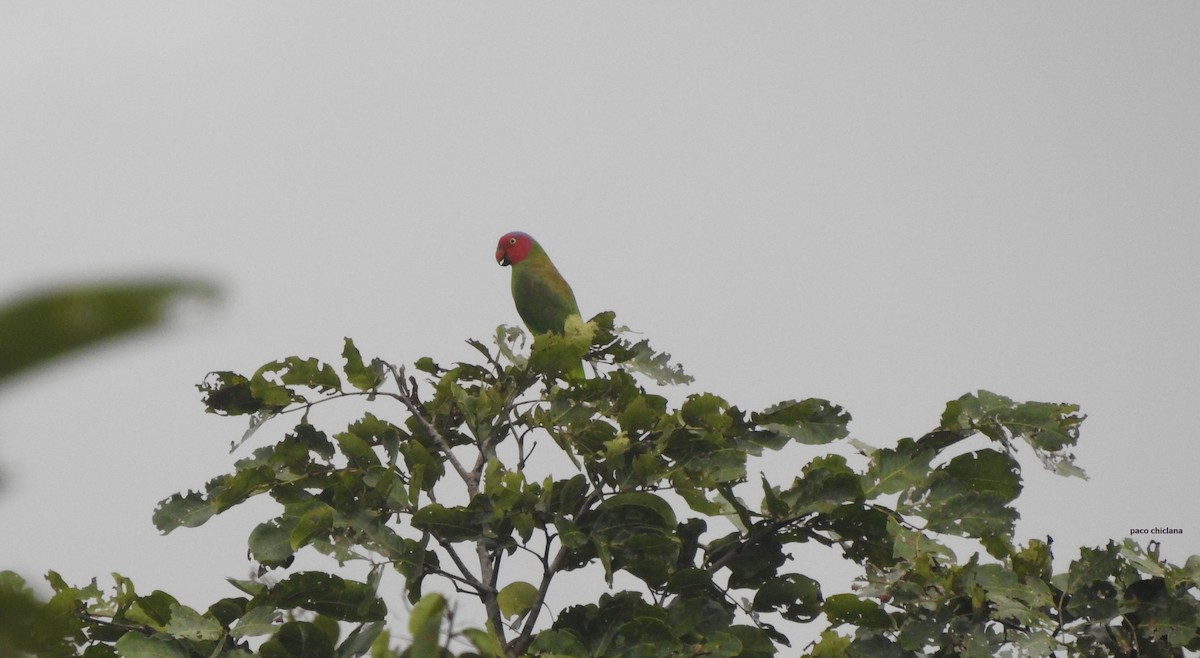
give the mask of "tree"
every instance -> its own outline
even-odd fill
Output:
[[[241,592],[199,611],[158,590],[144,596],[118,575],[116,593],[68,585],[51,573],[55,595],[29,627],[54,640],[59,655],[115,656],[523,656],[773,656],[782,650],[814,656],[989,656],[993,655],[1176,656],[1199,648],[1200,604],[1194,595],[1200,557],[1181,567],[1162,563],[1154,549],[1127,542],[1083,550],[1065,573],[1052,574],[1050,538],[1018,546],[1012,540],[1022,479],[1018,454],[1028,451],[1057,474],[1083,476],[1070,454],[1084,418],[1073,404],[1015,401],[983,390],[948,402],[933,432],[879,449],[848,439],[849,413],[824,399],[788,400],[759,411],[745,411],[710,393],[692,393],[676,406],[646,387],[689,382],[680,368],[619,327],[609,312],[535,339],[527,358],[520,330],[498,328],[494,348],[472,339],[481,360],[444,365],[423,357],[410,370],[363,356],[347,338],[340,370],[310,357],[269,362],[251,375],[215,371],[200,386],[208,411],[251,418],[241,442],[262,437],[268,420],[299,416],[283,436],[236,461],[232,472],[160,503],[153,521],[163,532],[200,525],[255,496],[271,496],[281,509],[249,534],[249,552],[267,578],[231,581]],[[830,594],[788,554],[801,543],[838,551],[862,570],[855,590]],[[748,474],[749,457],[836,442],[850,443],[859,451],[856,460],[832,452],[797,466],[793,482],[775,483]],[[546,595],[567,571],[597,569],[610,589],[596,598],[549,610]],[[340,431],[330,433],[310,422],[318,405],[356,403],[370,409]],[[298,551],[319,551],[341,564],[362,563],[366,576],[356,580],[339,571],[295,571],[290,568]],[[408,628],[387,624],[404,602],[381,591],[387,573],[403,580]],[[796,624],[828,623],[817,643],[788,649]],[[597,372],[582,382],[562,378],[583,357]],[[974,546],[964,560],[947,545],[952,541]],[[0,591],[20,592],[11,575]]]

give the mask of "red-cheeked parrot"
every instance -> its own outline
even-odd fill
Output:
[[[496,260],[502,266],[512,266],[511,289],[516,308],[525,325],[533,334],[564,333],[565,321],[571,315],[579,315],[579,310],[573,291],[538,242],[525,232],[510,232],[500,238],[496,252]],[[568,374],[573,378],[584,378],[582,363]]]

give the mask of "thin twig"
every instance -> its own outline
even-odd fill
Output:
[[[548,560],[551,537],[547,531],[547,540],[545,556],[541,558],[544,568],[544,572],[534,601],[520,633],[509,648],[511,655],[522,655],[532,641],[533,630],[545,601],[551,581],[559,571],[569,552],[568,546],[561,544],[553,560]],[[581,504],[575,516],[577,518],[586,512],[601,496],[600,488],[594,488]]]
[[[455,590],[461,593],[478,595],[479,591],[478,586],[469,580],[459,575],[437,568],[429,570],[429,573],[443,577],[455,584]]]
[[[438,543],[449,555],[463,576],[463,581],[470,585],[481,595],[485,594],[487,590],[487,586],[471,572],[449,542],[442,538],[432,535]]]
[[[523,655],[531,642],[534,628],[549,590],[550,583],[553,577],[559,570],[569,551],[567,546],[560,544],[559,549],[552,562],[545,565],[544,573],[534,601],[519,635],[514,641],[513,645],[509,647],[510,655]]]
[[[148,636],[153,635],[154,630],[148,627],[140,625],[122,623],[109,620],[86,613],[81,612],[76,614],[77,618],[87,622],[109,627],[114,628],[141,633]]]
[[[422,414],[420,410],[410,398],[410,392],[405,383],[403,367],[389,366],[401,394],[398,398],[408,409],[442,450],[460,477],[468,485],[468,493],[472,498],[476,494],[479,482],[478,475],[466,470],[452,451],[450,444]]]

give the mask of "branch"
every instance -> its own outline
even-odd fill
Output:
[[[506,644],[506,640],[502,615],[498,603],[496,584],[498,571],[493,565],[492,558],[482,540],[476,542],[476,551],[481,570],[481,580],[487,584],[487,589],[481,593],[489,621],[501,645]]]
[[[562,563],[565,559],[569,549],[560,543],[560,547],[552,562],[545,565],[544,573],[535,598],[528,615],[519,635],[509,647],[510,655],[522,656],[532,641],[533,630],[548,592],[551,580],[561,567]]]
[[[110,620],[83,612],[78,612],[74,615],[82,621],[112,628],[120,629],[133,632],[141,633],[142,635],[151,636],[155,633],[154,629],[142,625],[123,623]]]
[[[461,580],[476,590],[480,595],[484,595],[488,589],[484,582],[473,575],[449,542],[442,538],[434,536],[435,541],[448,553],[462,575]],[[453,577],[451,573],[445,575]]]
[[[390,366],[390,370],[401,394],[393,397],[399,400],[420,423],[446,455],[448,460],[460,477],[468,485],[468,493],[472,498],[477,493],[479,481],[479,475],[466,470],[452,451],[450,444],[422,414],[415,402],[411,398],[411,391],[406,387],[403,367]]]
[[[540,557],[544,567],[544,572],[534,601],[519,635],[508,648],[510,655],[521,656],[531,643],[534,627],[539,616],[549,590],[550,582],[560,569],[569,551],[565,545],[561,544],[559,549],[552,561],[547,561],[551,537],[547,532],[547,541],[545,557]],[[594,488],[584,500],[575,516],[577,518],[586,512],[601,496],[600,489]]]

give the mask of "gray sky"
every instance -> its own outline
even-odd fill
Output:
[[[518,321],[508,293],[508,274],[492,258],[496,238],[514,228],[535,234],[573,285],[585,316],[607,308],[684,363],[705,389],[747,408],[804,396],[830,398],[851,410],[855,437],[880,446],[934,427],[945,401],[982,387],[1019,399],[1077,402],[1089,416],[1077,456],[1090,482],[1049,476],[1026,450],[1019,537],[1054,536],[1059,570],[1085,545],[1123,539],[1131,527],[1172,526],[1185,534],[1159,538],[1173,561],[1200,552],[1194,416],[1200,396],[1197,304],[1200,184],[1200,5],[1106,3],[522,3],[516,4],[78,3],[10,0],[0,8],[0,257],[4,296],[53,283],[162,272],[210,276],[226,288],[225,303],[168,331],[47,369],[0,390],[1,564],[35,579],[52,567],[76,583],[115,570],[199,607],[233,592],[221,579],[246,576],[245,533],[274,508],[264,504],[161,538],[149,520],[156,501],[227,471],[243,421],[204,415],[194,385],[215,369],[251,370],[270,359],[298,353],[336,360],[343,336],[353,336],[365,354],[403,363],[428,354],[443,362],[473,355],[461,341]],[[783,485],[819,450],[803,447],[762,467]]]

